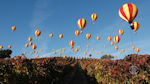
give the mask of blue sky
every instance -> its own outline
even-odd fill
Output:
[[[84,53],[89,43],[90,47],[88,54],[91,53],[93,58],[99,58],[103,55],[109,53],[113,55],[116,55],[118,60],[125,57],[123,56],[133,53],[137,53],[131,50],[131,46],[133,45],[137,48],[139,48],[142,50],[138,54],[150,54],[150,43],[149,45],[150,37],[149,29],[150,23],[149,25],[150,13],[149,9],[150,7],[150,0],[112,0],[114,1],[108,0],[0,0],[0,30],[1,30],[0,35],[0,45],[3,45],[4,49],[7,49],[9,44],[12,45],[12,52],[13,50],[12,56],[21,55],[25,50],[27,53],[27,58],[31,58],[36,56],[36,54],[31,55],[29,54],[32,50],[31,47],[25,48],[25,44],[28,43],[28,37],[32,37],[33,39],[32,43],[37,45],[37,51],[43,48],[43,52],[38,53],[40,57],[49,57],[49,55],[58,56],[59,50],[61,48],[66,48],[66,52],[63,55],[79,57],[85,57]],[[139,22],[140,26],[139,30],[138,30],[136,35],[134,35],[134,32],[129,29],[129,24],[121,19],[118,14],[119,8],[126,3],[133,3],[137,6],[138,10],[138,15],[134,21]],[[111,36],[112,38],[116,35],[118,35],[118,29],[123,29],[125,33],[121,38],[119,45],[119,50],[117,51],[114,50],[114,46],[110,46],[110,44],[107,40],[107,36]],[[80,18],[85,18],[87,21],[87,25],[82,34],[78,38],[74,35],[75,30],[79,30],[77,24],[77,20]],[[75,48],[81,45],[82,51],[75,54],[72,53],[70,48],[69,43],[72,39],[75,43]],[[92,24],[91,15],[93,13],[97,13],[99,17],[94,24]],[[36,29],[40,29],[42,33],[40,37],[36,41],[34,33]],[[92,35],[89,41],[85,38],[86,33],[90,33]],[[11,27],[15,25],[17,29],[15,32],[11,32]],[[49,33],[53,33],[54,35],[53,39],[49,39]],[[121,49],[125,49],[125,53],[120,55],[119,52]],[[52,49],[55,49],[58,53],[55,55],[52,54]],[[58,36],[62,33],[64,37],[61,41]],[[98,42],[96,39],[97,36],[100,36],[101,38]],[[101,50],[103,50],[104,54],[100,54]],[[91,51],[91,48],[94,48],[94,52]],[[105,44],[108,48],[103,48]],[[94,54],[98,51],[99,55]]]

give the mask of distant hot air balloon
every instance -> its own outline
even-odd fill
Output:
[[[96,39],[99,40],[100,40],[100,37],[98,35]]]
[[[141,51],[140,50],[139,48],[136,48],[136,51],[137,53]]]
[[[74,49],[72,47],[72,52],[74,52]]]
[[[87,33],[86,36],[87,39],[89,40],[91,36],[91,34]]]
[[[78,50],[80,49],[76,48],[76,52],[80,51]]]
[[[86,50],[88,53],[88,48]]]
[[[119,36],[115,36],[114,39],[114,41],[117,45],[120,41],[120,37]]]
[[[101,55],[103,52],[104,51],[101,51]]]
[[[38,47],[36,45],[32,45],[32,49],[34,50]]]
[[[63,57],[64,58],[66,58],[65,54]]]
[[[89,48],[90,46],[88,43],[87,47]]]
[[[74,41],[71,40],[69,44],[70,44],[71,48],[75,47],[74,46]]]
[[[106,45],[103,46],[106,48]]]
[[[30,38],[29,36],[28,41],[31,42],[32,40],[31,36]]]
[[[53,36],[52,32],[50,35],[49,33],[49,37],[52,38]]]
[[[38,54],[38,51],[36,51],[36,54]]]
[[[60,34],[59,37],[61,40],[63,38],[63,34]]]
[[[110,42],[112,38],[110,36],[106,39]]]
[[[115,59],[117,56],[114,56]]]
[[[28,47],[28,44],[25,44],[25,47]]]
[[[32,44],[32,42],[29,42],[30,47]]]
[[[11,48],[11,45],[9,45],[8,48]]]
[[[0,46],[0,49],[3,49],[3,46]]]
[[[41,33],[41,31],[37,29],[35,32],[36,37],[39,37]]]
[[[96,21],[98,17],[98,15],[94,13],[91,15],[91,18],[93,22],[93,25],[95,21]]]
[[[126,49],[122,49],[122,52],[126,51],[124,50]]]
[[[138,22],[135,22],[131,23],[131,28],[136,34],[136,32],[139,28],[139,23]]]
[[[53,52],[53,54],[56,54],[56,52]]]
[[[94,51],[94,48],[92,48],[92,51]]]
[[[62,54],[63,53],[59,53],[60,57]]]
[[[26,55],[26,52],[22,53],[25,55]]]
[[[126,3],[128,4],[124,4],[120,9],[119,12],[119,16],[124,20],[130,24],[131,24],[136,17],[138,12],[138,10],[136,6],[136,5],[130,3]]]
[[[84,52],[84,55],[87,55],[87,52]]]
[[[16,26],[12,26],[12,31],[15,31],[16,30]]]
[[[111,42],[111,46],[115,43]]]
[[[119,45],[115,46],[115,50],[118,50],[118,46]]]
[[[136,49],[135,48],[135,46],[132,46],[132,50]]]
[[[79,19],[77,23],[78,26],[81,30],[82,31],[85,27],[87,24],[86,20],[82,18],[83,19]]]
[[[122,36],[124,32],[122,29],[117,32]]]
[[[38,56],[37,54],[35,58],[39,58],[39,54]]]
[[[76,29],[75,34],[77,37],[80,35],[80,31],[78,30],[77,31]]]
[[[30,55],[34,54],[32,53],[34,52],[30,52]]]

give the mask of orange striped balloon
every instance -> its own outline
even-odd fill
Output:
[[[120,41],[120,37],[119,36],[115,36],[114,39],[114,41],[117,45]]]
[[[40,30],[36,30],[35,33],[36,37],[40,36],[41,32]]]
[[[87,24],[86,20],[82,18],[83,19],[79,19],[77,23],[78,27],[82,30],[84,29]]]
[[[98,17],[98,15],[94,13],[91,15],[91,19],[93,20],[93,25],[95,21],[96,21]]]
[[[134,19],[136,18],[138,11],[137,7],[136,6],[136,5],[130,3],[126,3],[128,4],[125,4],[121,7],[119,11],[119,15],[122,19],[131,24]]]
[[[78,37],[80,33],[80,31],[78,30],[76,30],[75,33],[76,36]]]
[[[87,39],[89,40],[91,36],[91,34],[87,33],[86,36]]]
[[[131,27],[135,33],[139,28],[139,23],[137,22],[133,22],[132,24],[131,22]]]
[[[74,41],[71,40],[69,44],[70,44],[71,48],[74,48]]]

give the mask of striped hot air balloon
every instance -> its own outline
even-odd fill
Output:
[[[82,31],[85,27],[87,24],[86,20],[82,18],[83,19],[79,19],[77,23],[78,26],[81,30]]]
[[[76,29],[75,34],[77,37],[80,35],[80,31],[78,30],[77,31]]]
[[[139,28],[139,23],[138,22],[134,22],[132,23],[131,24],[131,28],[135,33]]]
[[[138,12],[138,10],[136,6],[136,5],[129,3],[127,3],[123,5],[119,10],[119,15],[122,19],[131,24],[136,17]]]
[[[120,37],[119,36],[115,36],[114,39],[114,41],[117,45],[120,41]]]
[[[95,21],[96,21],[98,17],[98,15],[94,13],[91,15],[91,18],[93,22],[93,25]]]
[[[74,46],[74,41],[71,40],[69,44],[70,44],[71,48],[75,47]]]

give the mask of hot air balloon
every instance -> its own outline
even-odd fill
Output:
[[[36,54],[38,54],[38,51],[36,51]]]
[[[126,49],[122,49],[122,52],[126,51],[124,50]]]
[[[41,31],[40,30],[36,30],[35,33],[36,37],[39,37],[41,33]]]
[[[88,48],[86,50],[88,53]]]
[[[115,59],[117,56],[114,56]]]
[[[82,18],[83,19],[79,19],[77,23],[78,26],[81,30],[82,31],[85,27],[87,24],[86,20]]]
[[[60,57],[62,54],[63,53],[59,53]]]
[[[86,35],[87,40],[88,39],[89,40],[91,36],[88,32]]]
[[[103,52],[104,51],[101,51],[101,55]]]
[[[63,37],[62,33],[61,35],[60,33],[59,38],[62,39]]]
[[[52,49],[52,51],[55,51],[55,49]]]
[[[81,46],[78,47],[81,48]]]
[[[118,50],[118,46],[119,45],[115,46],[115,50]]]
[[[39,58],[39,54],[38,56],[37,54],[35,58]]]
[[[30,52],[30,55],[32,55],[32,52]]]
[[[98,15],[94,13],[91,15],[91,18],[93,22],[93,25],[94,23],[98,17]]]
[[[131,24],[136,17],[138,12],[138,10],[136,6],[136,5],[130,3],[126,3],[128,4],[124,4],[120,9],[119,12],[119,16],[124,20],[130,24]]]
[[[16,30],[16,26],[12,26],[12,31],[15,31]]]
[[[91,45],[87,45],[88,49],[90,46]]]
[[[52,38],[53,36],[52,32],[50,35],[49,33],[49,37]]]
[[[122,36],[124,32],[122,29],[117,32]]]
[[[94,48],[92,48],[92,51],[94,51]]]
[[[56,54],[56,52],[53,52],[53,54]]]
[[[103,46],[106,48],[106,45]]]
[[[74,46],[74,41],[71,40],[69,44],[70,44],[71,48],[75,47]]]
[[[136,32],[139,28],[139,23],[138,22],[135,22],[131,23],[131,28],[136,34]]]
[[[31,42],[32,40],[31,36],[30,38],[29,36],[28,41]]]
[[[117,45],[120,41],[120,37],[119,36],[115,36],[114,39],[114,41]]]
[[[72,47],[72,52],[74,52],[74,49]]]
[[[76,29],[75,34],[77,37],[80,35],[80,31],[78,30],[77,31]]]
[[[25,44],[25,47],[28,47],[28,44]]]
[[[29,42],[30,47],[32,44],[32,42]]]
[[[115,43],[111,42],[111,46]]]
[[[87,52],[84,52],[84,55],[87,55]]]
[[[110,42],[112,38],[110,36],[106,39]]]
[[[96,52],[96,55],[98,55],[98,52]]]
[[[141,51],[140,50],[139,48],[136,48],[136,51],[137,53]]]
[[[100,40],[100,37],[98,35],[96,39],[99,40]]]
[[[65,54],[63,57],[64,58],[66,58]]]
[[[3,46],[0,46],[0,49],[3,49]]]
[[[76,52],[80,51],[78,50],[80,49],[76,48]]]
[[[32,49],[34,50],[38,47],[36,45],[32,45]]]
[[[132,50],[136,49],[135,48],[135,46],[132,46]]]
[[[9,45],[8,48],[11,48],[11,45]]]
[[[25,55],[26,55],[26,52],[22,53]]]

